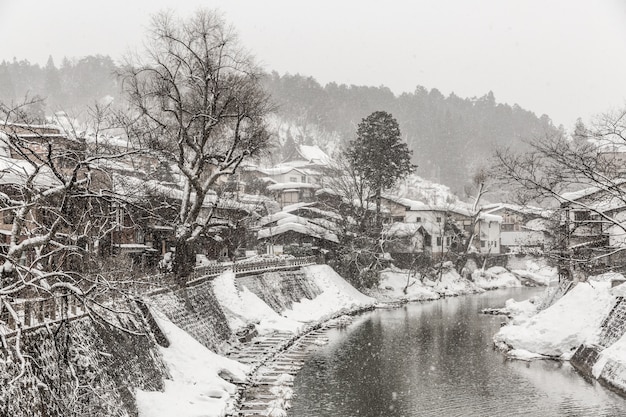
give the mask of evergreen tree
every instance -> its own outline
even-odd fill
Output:
[[[345,152],[347,159],[355,171],[359,173],[365,184],[373,190],[373,194],[376,200],[376,223],[379,227],[382,223],[380,215],[380,198],[383,190],[393,187],[399,179],[404,178],[415,170],[416,166],[411,163],[412,152],[408,148],[407,144],[402,141],[398,123],[392,115],[383,111],[376,111],[361,121],[357,129],[357,138],[351,142]]]
[[[287,160],[287,159],[296,155],[298,146],[294,139],[290,129],[288,129],[287,134],[287,136],[284,145],[283,143],[282,152],[283,160]]]
[[[47,63],[45,67],[44,92],[48,99],[48,105],[55,106],[61,104],[63,101],[62,94],[61,81],[59,71],[56,67],[53,60],[52,56],[49,56]]]

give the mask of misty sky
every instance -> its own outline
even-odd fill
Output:
[[[571,129],[577,116],[589,121],[593,115],[626,105],[626,0],[445,0],[423,1],[318,0],[314,1],[280,0],[113,0],[101,1],[53,0],[0,0],[0,60],[24,59],[43,64],[51,54],[58,66],[64,56],[79,57],[91,54],[107,54],[116,59],[129,49],[139,49],[151,14],[167,8],[176,9],[182,15],[190,13],[198,7],[219,8],[239,32],[243,45],[253,52],[265,69],[313,76],[322,84],[332,81],[348,84],[386,86],[396,93],[414,90],[417,85],[439,89],[445,96],[452,92],[462,97],[482,96],[492,89],[498,102],[515,103],[538,114],[548,114],[555,122]]]

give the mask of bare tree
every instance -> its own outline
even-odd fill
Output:
[[[325,170],[325,188],[321,190],[320,200],[341,219],[337,223],[338,227],[336,231],[339,242],[334,253],[331,254],[331,265],[358,287],[371,286],[377,282],[378,271],[383,263],[384,252],[383,247],[384,241],[381,227],[376,227],[376,206],[373,202],[376,192],[365,180],[363,173],[352,165],[347,158],[341,158]]]
[[[244,158],[257,156],[268,147],[270,138],[264,117],[272,110],[268,96],[263,90],[260,82],[261,72],[252,59],[241,47],[234,32],[217,12],[200,10],[188,19],[177,20],[171,13],[160,13],[153,18],[146,50],[142,56],[129,57],[121,73],[124,87],[132,107],[130,116],[137,139],[167,160],[175,162],[182,179],[182,195],[176,218],[172,222],[176,232],[176,250],[174,267],[178,276],[187,276],[193,263],[194,244],[207,229],[216,226],[212,221],[215,213],[201,214],[205,199],[210,190],[226,177],[233,175]]]
[[[507,150],[500,150],[496,153],[498,177],[507,183],[521,203],[533,202],[557,207],[560,218],[559,230],[561,246],[560,251],[554,253],[562,262],[571,264],[569,274],[575,274],[571,269],[576,269],[576,265],[590,264],[601,261],[612,263],[608,259],[626,249],[623,244],[611,244],[607,238],[611,229],[626,233],[623,215],[626,205],[626,189],[624,179],[624,149],[626,138],[626,109],[602,115],[588,128],[578,123],[574,139],[563,136],[552,136],[530,141],[530,151],[524,154],[516,154]],[[575,244],[569,240],[577,228],[598,230],[598,236],[605,238],[600,241]],[[583,246],[594,250],[582,251]]]
[[[128,295],[128,287],[118,278],[111,278],[115,271],[102,271],[98,248],[115,227],[115,198],[110,190],[106,173],[100,169],[100,163],[106,158],[120,158],[129,154],[103,155],[95,152],[85,140],[54,126],[45,124],[33,124],[21,107],[30,105],[30,99],[22,104],[7,106],[0,103],[0,227],[4,241],[0,256],[0,330],[2,349],[16,359],[11,382],[15,382],[23,376],[28,358],[22,351],[21,343],[23,326],[29,324],[32,312],[27,307],[35,301],[47,305],[46,312],[52,318],[67,319],[70,314],[69,299],[74,300],[73,306],[96,320],[120,327],[110,320],[110,314],[116,311],[109,302],[116,297]],[[10,339],[4,336],[8,332],[14,332]]]

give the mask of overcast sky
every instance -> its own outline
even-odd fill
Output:
[[[593,115],[626,105],[626,0],[405,0],[332,0],[299,1],[295,0],[98,0],[0,0],[0,60],[24,59],[43,64],[51,54],[58,66],[64,56],[79,57],[91,54],[108,54],[117,60],[126,50],[139,47],[151,14],[170,7],[185,15],[199,7],[218,8],[237,29],[244,44],[267,70],[311,75],[323,84],[331,81],[348,84],[386,86],[396,93],[414,90],[417,85],[438,89],[446,96],[452,92],[462,97],[482,96],[492,89],[498,102],[516,103],[538,115],[548,114],[555,123],[571,129],[577,116],[589,121]]]

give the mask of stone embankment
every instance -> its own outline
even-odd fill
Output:
[[[580,345],[574,354],[570,361],[575,368],[585,375],[591,378],[595,378],[602,384],[616,391],[626,397],[626,363],[614,357],[609,357],[601,362],[601,353],[615,344],[626,334],[626,298],[622,296],[618,296],[611,310],[600,326],[600,333],[597,339],[597,343]]]

